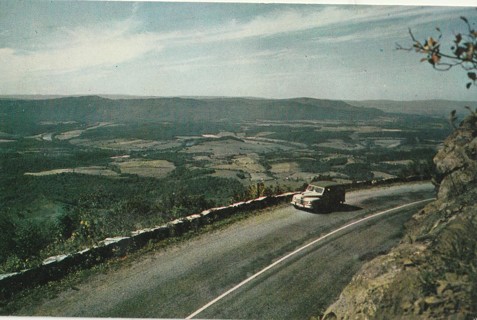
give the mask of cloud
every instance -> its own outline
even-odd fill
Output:
[[[437,17],[435,8],[384,7],[366,7],[332,6],[319,7],[309,6],[273,10],[267,14],[255,17],[248,21],[233,20],[221,25],[205,27],[200,30],[180,30],[164,33],[159,30],[147,32],[141,31],[141,23],[136,20],[138,5],[132,5],[132,18],[103,25],[77,28],[70,30],[64,29],[61,35],[47,43],[38,44],[35,50],[17,50],[13,48],[3,48],[0,52],[1,61],[9,61],[0,65],[0,70],[5,74],[15,73],[17,77],[24,74],[77,72],[89,68],[110,67],[140,58],[151,52],[158,52],[167,47],[207,44],[228,41],[236,41],[259,37],[268,37],[313,29],[328,27],[350,26],[354,24],[382,21],[388,17],[414,19],[411,25],[439,18],[445,19],[449,14],[449,10],[442,10],[441,16]],[[387,37],[401,33],[404,26],[392,25],[380,30],[378,33],[360,27],[344,35],[318,38],[322,42],[341,42],[356,41],[378,37]]]
[[[363,39],[371,39],[377,37],[383,38],[402,34],[402,30],[431,22],[444,21],[456,17],[454,10],[463,10],[459,8],[413,7],[387,6],[309,6],[278,8],[266,14],[257,16],[247,21],[239,21],[235,19],[221,25],[205,27],[198,30],[180,30],[159,35],[168,46],[192,45],[233,41],[235,42],[249,39],[271,37],[279,35],[292,35],[293,33],[316,29],[316,31],[334,29],[338,30],[342,27],[347,27],[349,30],[347,34],[327,40],[335,42]],[[380,24],[386,24],[378,33],[369,29],[370,24]],[[385,23],[390,19],[406,21],[406,25]]]
[[[9,62],[0,64],[0,70],[4,73],[13,73],[17,76],[28,74],[49,73],[62,73],[80,71],[84,69],[106,66],[112,66],[130,61],[142,56],[147,53],[161,50],[160,38],[157,34],[144,32],[140,33],[135,32],[135,24],[129,20],[119,23],[113,23],[108,26],[84,27],[71,30],[64,30],[61,37],[51,42],[37,45],[38,50],[16,50],[12,48],[6,48],[0,49],[0,61]]]
[[[326,28],[324,32],[317,32],[317,36],[312,40],[323,44],[354,43],[372,41],[374,42],[383,40],[387,45],[393,45],[396,40],[409,39],[408,28],[419,30],[426,25],[432,25],[433,28],[441,23],[448,23],[460,15],[456,12],[461,8],[411,7],[369,7],[364,11],[369,10],[369,14],[361,13],[348,20],[340,22],[336,21],[329,26],[336,30],[332,35],[325,33],[329,32],[330,28]],[[343,11],[344,16],[352,14],[351,11],[345,14],[346,8]],[[343,30],[338,30],[341,25],[347,28]]]
[[[227,41],[237,41],[257,37],[266,37],[311,29],[326,25],[336,21],[336,9],[326,7],[322,10],[318,11],[306,11],[293,9],[281,10],[275,10],[266,15],[258,16],[249,21],[242,22],[234,19],[225,24],[213,27],[204,28],[201,30],[187,30],[171,34],[166,38],[177,44],[188,44],[205,43]]]
[[[134,2],[129,11],[129,18],[108,23],[91,24],[80,27],[56,30],[52,33],[29,39],[29,45],[21,49],[12,46],[0,48],[0,89],[4,92],[47,91],[51,93],[80,92],[90,90],[128,93],[132,90],[161,90],[166,87],[180,95],[205,90],[206,84],[211,88],[216,84],[226,91],[238,87],[256,90],[249,83],[262,83],[265,88],[271,80],[269,92],[272,96],[276,83],[295,88],[317,86],[304,78],[316,78],[333,84],[333,77],[350,71],[352,67],[361,64],[357,71],[361,71],[368,60],[359,57],[353,64],[346,56],[346,50],[330,51],[328,44],[367,43],[381,42],[393,46],[397,38],[404,39],[408,37],[407,28],[420,29],[424,25],[430,26],[459,16],[455,8],[376,6],[308,6],[272,5],[270,11],[256,16],[238,16],[234,19],[218,23],[213,19],[193,28],[177,27],[171,31],[152,29],[156,24],[140,20],[145,16],[140,5]],[[373,57],[376,65],[388,56],[382,54],[378,56],[363,49],[361,56]]]

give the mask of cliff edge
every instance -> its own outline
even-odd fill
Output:
[[[394,319],[398,318],[415,319],[468,319],[477,316],[477,114],[471,113],[444,142],[443,148],[435,155],[434,160],[439,178],[437,200],[431,203],[413,216],[406,226],[406,233],[400,244],[385,255],[380,256],[365,264],[343,291],[337,301],[327,309],[322,319]]]

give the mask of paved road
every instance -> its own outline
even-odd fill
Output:
[[[185,318],[238,284],[289,253],[352,221],[390,208],[433,197],[433,186],[427,183],[415,183],[403,185],[358,191],[347,194],[347,203],[338,211],[326,214],[317,214],[297,210],[287,205],[243,220],[226,228],[199,236],[181,244],[146,255],[118,270],[95,276],[71,290],[67,290],[55,298],[35,307],[27,306],[18,314],[24,315],[78,316],[85,317],[130,317]],[[275,266],[196,315],[196,318],[306,319],[328,306],[366,260],[396,244],[400,239],[403,223],[425,203],[421,203],[388,213],[349,228],[307,248]]]

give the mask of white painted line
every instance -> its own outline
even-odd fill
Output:
[[[225,297],[272,268],[307,248],[337,233],[348,228],[368,220],[384,214],[421,203],[430,201],[436,199],[434,198],[427,199],[410,203],[382,211],[350,223],[332,231],[301,247],[281,258],[238,284],[202,307],[184,319],[191,319]]]

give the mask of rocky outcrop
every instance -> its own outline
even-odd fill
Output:
[[[444,176],[439,188],[438,199],[441,201],[445,201],[454,197],[475,187],[474,183],[477,181],[477,135],[476,126],[477,116],[468,116],[462,123],[459,128],[452,133],[444,142],[444,146],[437,154],[434,159],[438,172]]]
[[[323,319],[394,319],[398,318],[447,319],[467,319],[477,316],[477,117],[471,114],[461,124],[444,142],[444,146],[437,154],[434,159],[440,179],[437,200],[414,215],[407,225],[405,236],[398,246],[385,255],[380,256],[367,263],[343,291],[337,301],[326,310]]]

